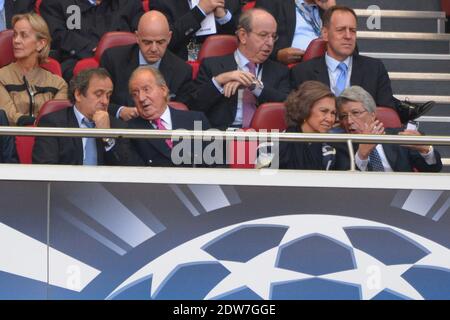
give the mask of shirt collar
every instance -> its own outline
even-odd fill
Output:
[[[96,4],[96,0],[88,0],[91,4],[95,6]]]
[[[237,61],[239,69],[241,69],[247,66],[247,64],[249,61],[240,51],[238,48],[235,52],[236,56],[238,61]]]
[[[339,64],[342,62],[345,64],[346,64],[347,68],[349,68],[351,60],[351,56],[347,57],[344,61],[339,61],[333,58],[326,53],[325,56],[326,65],[327,65],[329,69],[333,72],[337,69]]]
[[[171,127],[172,125],[170,110],[170,109],[166,104],[166,108],[162,115],[161,114],[160,118],[163,122],[163,124],[167,125]],[[150,122],[153,123],[153,121]]]
[[[77,120],[79,127],[81,127],[82,123],[85,126],[83,123],[83,120],[86,119],[86,121],[92,122],[92,121],[88,119],[78,110],[76,105],[75,104],[73,108],[75,116]]]
[[[152,67],[156,69],[160,69],[159,68],[161,62],[161,59],[156,62],[152,64],[149,64],[145,59],[141,51],[139,49],[139,65],[147,65]]]

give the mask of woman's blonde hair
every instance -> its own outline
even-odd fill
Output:
[[[23,14],[18,14],[12,17],[12,27],[20,20],[26,19],[30,24],[33,30],[35,31],[37,40],[46,40],[46,43],[43,48],[39,51],[38,58],[38,63],[41,64],[46,62],[49,55],[51,42],[51,38],[48,26],[44,19],[39,15],[35,13],[27,13]]]

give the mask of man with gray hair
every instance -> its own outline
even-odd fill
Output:
[[[205,130],[209,129],[209,124],[204,114],[199,112],[177,110],[168,106],[169,96],[169,90],[165,81],[162,75],[158,70],[148,66],[139,66],[131,75],[129,81],[129,89],[130,93],[138,112],[139,116],[128,121],[128,127],[132,129],[169,130],[184,129],[189,130]],[[187,149],[179,149],[176,145],[180,142],[169,139],[133,139],[132,142],[140,156],[146,165],[151,166],[169,166],[182,165],[191,166],[197,164],[202,164],[196,160],[202,160],[201,149],[197,155],[191,143]],[[175,154],[175,150],[180,150],[181,154]]]
[[[233,53],[225,56],[213,57],[204,59],[200,67],[199,73],[195,83],[196,88],[195,99],[192,109],[203,111],[214,128],[223,129],[230,127],[238,128],[249,127],[252,118],[257,106],[265,102],[281,102],[285,100],[289,92],[289,72],[286,66],[268,59],[278,38],[276,21],[270,13],[263,9],[251,9],[241,14],[238,27],[236,32],[239,42],[237,50]]]
[[[409,145],[387,144],[360,144],[356,146],[355,163],[359,170],[364,171],[407,172],[413,172],[414,170],[426,172],[439,172],[442,168],[442,163],[439,153],[430,145]],[[370,94],[362,88],[358,86],[351,86],[342,92],[337,101],[338,113],[341,125],[347,133],[356,134],[371,134],[380,135],[384,134],[399,135],[421,135],[421,133],[415,130],[385,129],[383,123],[376,118],[376,105],[374,100]]]

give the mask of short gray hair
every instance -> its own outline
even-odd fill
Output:
[[[376,104],[372,96],[365,90],[359,86],[351,86],[343,91],[337,99],[337,107],[339,111],[342,105],[347,102],[350,101],[356,102],[360,102],[366,110],[370,113],[376,112]]]
[[[153,75],[155,79],[157,84],[160,86],[167,86],[166,82],[163,75],[162,74],[159,70],[153,67],[144,65],[145,66],[140,66],[135,69],[130,76],[128,83],[129,85],[136,75],[144,71],[148,71],[149,72]]]

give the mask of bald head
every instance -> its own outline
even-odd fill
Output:
[[[136,33],[138,43],[141,52],[147,62],[151,64],[158,62],[164,55],[172,35],[167,19],[160,11],[152,10],[143,15],[140,19]]]
[[[264,9],[255,8],[246,11],[241,14],[237,30],[237,34],[239,39],[239,49],[246,57],[246,58],[255,63],[262,63],[268,59],[273,49],[277,36],[277,25],[276,21],[272,15]]]

